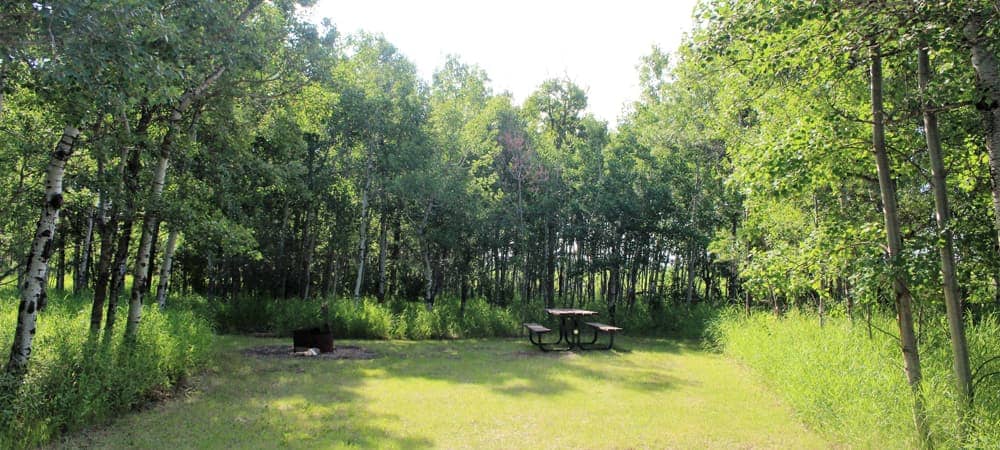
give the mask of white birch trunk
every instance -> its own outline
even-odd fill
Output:
[[[1000,244],[1000,62],[988,46],[990,41],[985,35],[982,22],[982,18],[975,14],[965,23],[962,31],[966,42],[969,46],[971,53],[971,61],[976,73],[976,88],[984,97],[977,105],[982,118],[986,145],[989,155],[990,179],[991,180],[995,230],[998,234],[998,244]]]
[[[173,229],[169,233],[163,257],[163,262],[160,267],[159,280],[156,297],[157,304],[162,310],[166,305],[166,299],[169,287],[169,283],[172,267],[172,261],[176,246],[179,233],[179,229]]]
[[[361,290],[364,273],[367,250],[368,198],[372,180],[372,167],[371,156],[368,156],[368,160],[366,164],[366,179],[364,188],[362,192],[362,200],[361,221],[359,233],[359,260],[354,292],[354,297],[355,301],[360,301]]]
[[[7,372],[19,375],[25,373],[32,351],[32,345],[36,330],[39,305],[45,301],[48,262],[54,249],[53,241],[60,209],[63,203],[62,184],[67,160],[72,156],[75,142],[80,133],[78,129],[68,125],[64,131],[51,157],[46,173],[44,202],[26,264],[26,268],[20,288],[20,299],[16,329],[7,367]]]

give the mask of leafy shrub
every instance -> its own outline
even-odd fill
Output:
[[[17,448],[39,446],[60,433],[103,421],[146,402],[152,394],[170,389],[183,380],[206,361],[213,337],[209,323],[192,312],[172,309],[162,312],[153,306],[145,309],[137,341],[131,345],[122,344],[124,323],[119,324],[113,335],[106,339],[101,335],[91,336],[89,332],[90,299],[83,296],[64,296],[53,292],[47,309],[39,315],[39,325],[31,361],[23,383],[18,383],[4,372],[0,377],[0,448]],[[0,330],[13,330],[17,311],[16,291],[0,292]],[[0,348],[9,349],[12,343],[12,332],[0,334]],[[125,317],[125,307],[118,311],[119,317]]]

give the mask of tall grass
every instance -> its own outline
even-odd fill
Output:
[[[912,448],[917,446],[912,417],[913,398],[906,382],[898,342],[894,336],[895,320],[887,314],[874,317],[870,329],[865,321],[852,321],[846,318],[828,318],[822,328],[816,315],[793,311],[780,318],[764,312],[747,317],[736,311],[729,311],[714,322],[709,331],[711,338],[726,353],[745,363],[763,380],[784,396],[804,422],[835,440],[866,448],[902,447]],[[978,383],[974,407],[967,419],[964,437],[960,432],[959,420],[947,328],[943,318],[939,321],[925,322],[921,332],[920,348],[923,373],[923,396],[934,443],[941,448],[994,448],[1000,444],[1000,384],[993,376]],[[974,366],[987,360],[992,355],[1000,355],[1000,326],[993,317],[968,326],[967,332]]]
[[[50,296],[48,308],[40,314],[29,369],[22,382],[18,383],[5,373],[0,376],[0,448],[22,448],[40,445],[61,433],[106,420],[123,411],[131,409],[170,389],[205,362],[213,338],[210,323],[189,311],[171,310],[163,312],[150,307],[144,313],[137,341],[132,345],[122,344],[123,325],[107,340],[89,334],[90,298],[52,292]],[[0,292],[0,346],[5,351],[11,347],[18,303],[16,291],[10,289]],[[118,312],[121,318],[126,312],[124,308]]]

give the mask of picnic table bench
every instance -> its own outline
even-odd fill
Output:
[[[588,342],[581,341],[580,318],[585,317],[596,316],[597,312],[583,309],[563,308],[549,308],[545,310],[549,315],[559,318],[559,339],[551,342],[544,342],[543,336],[553,330],[537,323],[527,322],[522,325],[528,329],[530,342],[544,351],[556,350],[561,351],[571,350],[577,348],[582,350],[599,349],[612,349],[614,344],[614,337],[616,333],[622,331],[622,328],[597,322],[584,322],[593,332],[593,338]],[[595,347],[600,335],[608,335],[608,345]]]

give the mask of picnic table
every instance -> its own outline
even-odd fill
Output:
[[[581,318],[596,316],[598,312],[589,310],[572,308],[546,308],[545,312],[559,320],[559,335],[558,340],[551,342],[543,342],[543,335],[553,330],[536,323],[525,323],[524,325],[529,331],[529,341],[544,351],[555,350],[563,351],[577,349],[585,350],[594,349],[600,334],[608,334],[610,343],[605,347],[599,347],[605,349],[612,349],[614,340],[614,334],[623,329],[618,327],[596,322],[583,322],[593,330],[593,338],[588,342],[581,341]]]

